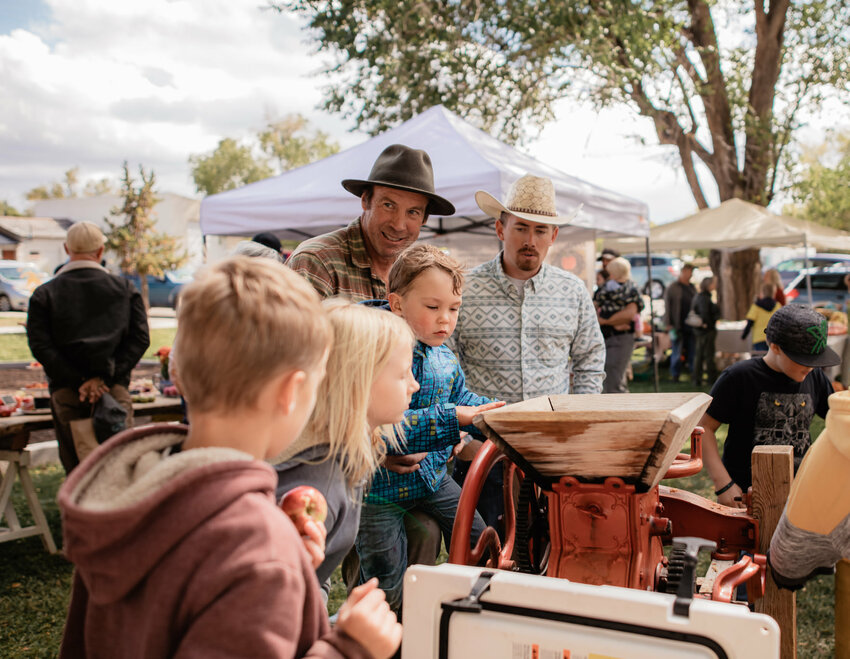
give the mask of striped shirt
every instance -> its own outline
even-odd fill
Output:
[[[387,299],[386,283],[372,272],[370,259],[366,250],[361,227],[360,217],[346,227],[302,242],[291,255],[287,262],[291,268],[305,277],[323,298],[335,296],[343,296],[355,301],[378,299]]]
[[[503,272],[500,253],[496,258],[473,269],[467,276],[458,321],[452,341],[471,388],[483,395],[511,403],[539,396],[567,393],[600,393],[604,376],[605,348],[596,313],[588,290],[577,276],[544,263],[539,272],[526,282],[522,297]]]
[[[418,499],[436,491],[446,474],[446,464],[451,454],[453,446],[460,441],[460,429],[483,438],[475,426],[459,427],[455,407],[481,405],[492,401],[471,392],[466,388],[464,375],[456,357],[445,345],[432,347],[417,341],[414,351],[412,371],[421,388],[412,397],[409,409],[404,413],[407,424],[402,453],[407,454],[427,451],[428,455],[420,462],[420,469],[411,473],[401,474],[379,468],[364,499],[369,504],[381,504]]]

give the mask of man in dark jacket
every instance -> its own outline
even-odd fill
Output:
[[[132,425],[132,402],[128,389],[131,373],[150,343],[147,316],[141,295],[130,281],[109,273],[100,264],[103,255],[105,239],[99,228],[90,222],[79,222],[69,228],[64,246],[70,260],[53,279],[37,288],[30,299],[27,327],[29,345],[33,355],[42,365],[47,376],[60,457],[63,466],[68,473],[79,463],[71,429],[71,421],[91,417],[93,405],[107,392],[127,410],[127,426]]]
[[[683,356],[686,360],[688,372],[693,372],[693,368],[695,352],[695,336],[693,330],[684,321],[689,312],[697,290],[691,282],[694,267],[691,263],[687,263],[682,266],[678,279],[669,285],[665,293],[665,315],[664,320],[672,341],[672,350],[670,366],[670,374],[673,381],[678,381],[680,376]]]

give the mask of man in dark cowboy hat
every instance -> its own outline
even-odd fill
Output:
[[[344,188],[361,199],[362,215],[344,228],[304,241],[293,253],[287,264],[305,276],[323,297],[342,295],[356,301],[371,299],[386,299],[386,277],[398,254],[417,239],[421,228],[431,214],[445,216],[455,214],[454,206],[447,200],[435,194],[431,161],[426,152],[401,145],[390,145],[379,155],[367,180],[349,179],[341,181]]]
[[[433,171],[427,152],[402,145],[390,145],[379,155],[367,180],[349,179],[341,181],[344,188],[361,199],[362,214],[346,227],[302,242],[292,254],[287,264],[307,278],[323,298],[341,295],[355,301],[387,298],[386,282],[389,271],[399,253],[416,240],[429,215],[447,216],[454,214],[455,208],[449,201],[435,194]],[[409,563],[433,563],[438,551],[441,537],[439,527],[434,520],[417,511],[414,518],[406,519]],[[384,466],[399,473],[415,471],[427,452],[401,456],[388,456]],[[349,585],[356,585],[356,576],[351,573],[357,566],[348,556],[343,565],[344,576]]]

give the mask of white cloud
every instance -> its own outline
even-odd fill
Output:
[[[23,194],[35,186],[60,180],[67,169],[79,165],[81,179],[118,176],[123,160],[155,170],[161,189],[189,195],[194,193],[187,160],[190,155],[210,151],[222,137],[241,138],[258,130],[268,118],[299,111],[346,147],[366,139],[363,134],[348,132],[350,123],[315,110],[328,79],[312,75],[322,68],[326,55],[316,55],[297,19],[261,7],[264,0],[29,0],[33,23],[12,29],[0,20],[0,67],[3,91],[0,95],[0,197],[23,209]],[[651,220],[662,223],[691,213],[696,206],[671,147],[647,146],[633,139],[638,135],[650,145],[657,143],[651,123],[620,107],[598,111],[564,101],[558,104],[556,118],[526,150],[540,159],[568,173],[649,203]],[[703,176],[707,196],[716,201],[710,177]]]

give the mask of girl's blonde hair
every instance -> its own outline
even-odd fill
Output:
[[[376,377],[387,363],[394,348],[401,343],[410,347],[411,355],[415,341],[413,334],[404,320],[389,311],[371,308],[337,298],[326,300],[323,305],[332,329],[333,340],[327,363],[327,375],[319,387],[316,405],[302,436],[311,444],[330,443],[329,459],[336,459],[341,466],[350,491],[372,476],[386,453],[386,442],[398,449],[398,437],[403,437],[403,426],[370,429],[367,418],[372,387]]]

